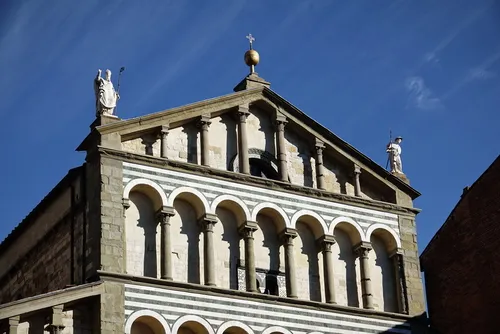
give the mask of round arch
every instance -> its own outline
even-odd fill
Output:
[[[219,327],[216,334],[223,334],[226,329],[233,327],[237,327],[243,330],[247,333],[250,334],[254,334],[253,330],[247,325],[239,321],[228,321],[219,326]]]
[[[322,233],[322,235],[315,235],[317,238],[323,235],[329,234],[328,233],[328,228],[326,223],[322,217],[318,214],[315,212],[308,210],[304,209],[297,212],[292,216],[290,223],[290,227],[292,228],[296,228],[296,225],[298,221],[301,217],[309,216],[313,218],[317,221],[321,227]],[[311,226],[314,230],[315,226]]]
[[[373,233],[377,230],[383,230],[391,235],[397,247],[397,248],[401,248],[401,241],[399,237],[395,231],[391,228],[385,225],[379,223],[375,223],[377,224],[370,225],[366,233],[366,241],[370,242],[370,239]]]
[[[266,151],[256,148],[249,148],[248,151],[248,155],[249,159],[259,159],[265,161],[277,172],[278,172],[278,162],[276,158],[270,153]],[[238,172],[239,170],[239,163],[238,154],[235,154],[232,158],[229,164],[229,168],[233,171]]]
[[[337,226],[338,225],[342,223],[348,224],[350,226],[356,230],[359,236],[360,241],[366,241],[365,233],[363,231],[360,225],[355,221],[351,218],[342,216],[343,217],[338,217],[332,220],[330,224],[329,230],[329,234],[334,235],[334,231]]]
[[[253,218],[251,220],[255,221],[257,220],[257,216],[261,210],[266,209],[271,209],[275,211],[280,215],[283,220],[285,224],[285,227],[291,227],[290,225],[290,221],[287,215],[283,209],[277,205],[273,203],[268,202],[264,202],[259,204],[255,206],[252,212],[251,218]]]
[[[199,191],[196,189],[189,187],[180,187],[175,189],[170,193],[168,197],[167,206],[172,207],[174,206],[174,202],[176,198],[183,194],[187,194],[195,197],[201,202],[203,209],[204,213],[213,213],[207,200],[203,194]]]
[[[133,313],[128,317],[125,323],[125,327],[124,332],[126,334],[130,334],[131,332],[132,326],[134,322],[138,319],[142,317],[149,317],[153,318],[159,322],[162,326],[164,330],[165,334],[171,334],[170,328],[167,322],[163,316],[156,312],[149,310],[141,310]]]
[[[267,328],[260,334],[268,334],[277,333],[288,334],[292,334],[292,332],[280,326],[273,326],[268,328]]]
[[[173,324],[172,329],[172,334],[177,334],[180,327],[184,324],[188,322],[194,322],[202,326],[206,329],[208,334],[215,334],[215,332],[211,325],[205,319],[195,315],[184,315],[177,319],[175,323]]]
[[[232,195],[220,195],[212,201],[211,207],[210,209],[212,213],[215,213],[218,205],[223,202],[226,201],[234,202],[236,204],[241,208],[245,216],[246,221],[247,220],[251,220],[251,215],[249,210],[246,204],[240,199]]]
[[[139,179],[134,179],[127,183],[128,184],[124,187],[123,196],[122,196],[124,200],[129,200],[130,192],[135,189],[143,188],[147,188],[152,189],[154,193],[155,193],[159,196],[161,201],[160,206],[167,206],[167,197],[163,189],[156,183],[148,179],[138,178]]]

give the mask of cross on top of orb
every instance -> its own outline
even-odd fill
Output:
[[[255,40],[255,38],[251,35],[253,34],[250,34],[245,37],[249,40],[250,45],[250,49],[252,49],[252,45]]]

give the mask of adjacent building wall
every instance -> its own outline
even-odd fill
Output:
[[[469,190],[465,189],[462,197],[444,224],[431,241],[421,256],[422,268],[425,274],[427,298],[431,327],[440,333],[499,333],[497,315],[500,305],[500,279],[500,262],[498,258],[498,242],[500,234],[500,158],[499,156]]]
[[[23,230],[14,232],[4,241],[6,249],[0,254],[0,304],[63,288],[68,285],[77,284],[83,282],[83,247],[84,197],[81,190],[81,168],[71,171],[54,190],[58,193],[50,195],[34,210],[18,228]]]

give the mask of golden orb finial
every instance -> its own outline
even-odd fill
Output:
[[[255,73],[255,67],[259,62],[260,58],[259,53],[255,50],[253,48],[253,43],[256,39],[250,34],[245,37],[249,40],[250,45],[250,49],[245,53],[244,58],[246,65],[250,67],[250,72],[251,74]]]

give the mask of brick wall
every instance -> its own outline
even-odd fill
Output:
[[[500,278],[500,259],[498,255],[498,242],[500,235],[500,156],[463,196],[443,226],[431,241],[421,257],[422,268],[425,274],[428,306],[431,326],[440,333],[498,333],[497,312],[500,308]]]

